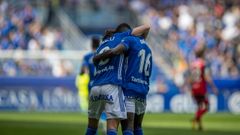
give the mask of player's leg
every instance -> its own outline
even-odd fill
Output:
[[[134,135],[143,135],[142,122],[143,122],[144,114],[145,113],[141,114],[138,114],[140,115],[135,114],[134,125]]]
[[[198,116],[197,120],[198,118],[198,123],[199,125],[198,130],[203,130],[202,122],[202,118],[205,113],[209,110],[209,104],[208,99],[204,96],[202,96],[201,105],[200,111],[198,112]]]
[[[95,135],[97,131],[98,126],[98,122],[99,120],[95,118],[88,118],[88,127],[86,133],[86,135]]]
[[[198,130],[202,130],[202,118],[201,120],[204,108],[204,105],[202,101],[200,101],[197,113],[196,114],[196,119],[195,117],[198,128]]]
[[[121,119],[114,118],[111,118],[107,119],[107,135],[117,135],[117,131],[120,120]]]
[[[192,95],[194,102],[195,102],[197,106],[197,110],[196,111],[193,119],[192,120],[192,128],[195,129],[196,127],[197,124],[198,126],[198,114],[201,109],[201,105],[199,96],[195,94]]]
[[[123,135],[132,135],[133,133],[134,128],[134,124],[135,108],[135,99],[130,97],[126,97],[125,99],[125,103],[127,112],[127,119],[121,121],[121,123]]]
[[[118,126],[121,119],[125,119],[127,118],[126,109],[124,102],[123,92],[122,91],[121,87],[114,85],[105,85],[104,88],[104,95],[108,95],[106,96],[108,97],[106,103],[105,110],[107,117],[107,135],[116,135],[117,133]]]
[[[100,86],[96,86],[92,88],[90,95],[89,105],[88,114],[88,127],[86,133],[86,135],[95,135],[97,133],[99,118],[104,108],[105,104],[102,100],[98,98],[100,94],[101,88]]]
[[[107,129],[106,123],[107,117],[105,112],[104,111],[101,115],[99,122],[99,130],[101,130],[102,135],[106,135]]]
[[[146,108],[146,99],[145,99],[140,98],[136,99],[136,110],[134,122],[134,135],[143,135],[143,133],[142,124]]]
[[[199,103],[197,103],[197,108],[198,108],[196,113],[195,116],[195,120],[197,127],[198,130],[201,126],[201,115],[202,105],[203,107],[202,102],[199,101]]]
[[[206,96],[200,95],[196,96],[195,96],[197,104],[197,108],[198,108],[195,115],[194,121],[197,125],[198,126],[198,130],[202,130],[203,129],[202,124],[202,118],[204,114],[208,111],[209,105],[208,100],[204,97]]]
[[[134,118],[135,114],[131,112],[127,112],[127,119],[121,121],[121,124],[123,135],[133,135],[134,125]]]

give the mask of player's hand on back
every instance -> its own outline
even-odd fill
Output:
[[[97,55],[95,55],[92,60],[93,60],[93,64],[96,66],[99,62],[99,61],[96,56]]]

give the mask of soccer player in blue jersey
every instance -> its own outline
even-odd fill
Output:
[[[123,55],[119,55],[109,59],[105,59],[100,61],[96,64],[96,68],[93,85],[90,95],[89,108],[89,113],[88,111],[89,117],[88,127],[86,135],[95,135],[98,126],[98,122],[100,115],[104,110],[107,115],[107,135],[116,135],[118,126],[121,119],[127,119],[126,108],[124,102],[124,98],[121,86],[123,82],[122,77],[124,57]],[[100,54],[108,50],[117,46],[121,41],[124,37],[132,35],[141,35],[149,28],[145,25],[140,26],[132,30],[130,30],[130,27],[127,27],[127,24],[120,24],[115,31],[117,31],[115,34],[105,37],[99,48],[97,50],[97,54]],[[129,29],[128,31],[124,32],[127,29]]]
[[[119,55],[125,54],[127,67],[126,68],[126,73],[124,77],[124,81],[123,86],[124,94],[126,98],[127,120],[122,121],[122,127],[123,133],[127,131],[129,135],[133,135],[133,130],[135,135],[143,135],[142,127],[142,123],[144,115],[146,108],[146,97],[149,90],[149,79],[151,75],[152,65],[152,54],[150,49],[147,45],[144,39],[148,33],[145,33],[142,37],[132,36],[125,37],[121,43],[121,44],[114,48],[94,57],[94,62],[104,59]]]
[[[90,78],[89,85],[88,84],[89,90],[90,90],[92,86],[94,75],[94,65],[92,60],[95,52],[96,52],[96,50],[99,46],[100,42],[100,38],[95,36],[96,37],[92,37],[92,41],[91,45],[92,51],[84,56],[83,59],[83,61],[82,68],[86,68]]]
[[[89,91],[91,88],[92,82],[94,75],[94,65],[92,60],[94,53],[98,47],[100,43],[100,38],[98,37],[92,37],[91,41],[91,45],[92,51],[84,56],[82,65],[80,71],[79,75],[77,75],[76,80],[76,82],[75,82],[79,92],[80,103],[80,107],[82,112],[87,112],[88,108],[88,102],[89,96],[88,98],[89,92]]]
[[[86,85],[82,83],[85,81],[83,80],[84,74],[87,75],[85,74],[89,75],[88,89],[87,94],[78,94],[84,96],[80,96],[81,100],[80,102],[81,108],[83,111],[88,110],[88,104],[89,98],[88,96],[92,87],[93,80],[94,76],[94,65],[92,60],[95,52],[97,51],[95,50],[99,47],[100,41],[100,37],[96,36],[93,36],[91,39],[91,52],[87,53],[83,58],[83,63],[82,63],[80,75],[77,80],[79,80],[79,85]],[[100,118],[100,128],[102,133],[105,134],[106,132],[106,124],[105,126],[106,120],[106,114],[104,113],[103,112]],[[82,91],[80,88],[80,93],[84,93]],[[80,86],[82,88],[87,86]]]

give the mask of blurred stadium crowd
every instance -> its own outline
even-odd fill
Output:
[[[28,50],[33,51],[40,50],[44,51],[53,50],[63,50],[63,41],[64,39],[63,34],[60,29],[51,28],[44,24],[40,19],[39,12],[31,4],[26,1],[22,1],[21,5],[16,5],[4,0],[0,2],[0,48],[2,51],[7,50]],[[49,61],[43,60],[35,60],[30,58],[28,59],[5,59],[0,61],[0,75],[6,76],[31,75],[52,75],[51,70],[52,66],[49,63]]]
[[[159,54],[171,68],[171,75],[176,76],[179,74],[183,75],[187,69],[187,64],[194,59],[194,51],[198,46],[206,46],[206,56],[209,66],[214,77],[238,77],[240,73],[240,1],[234,0],[122,0],[115,3],[115,10],[122,11],[126,8],[132,11],[138,16],[138,20],[142,23],[147,23],[151,24],[151,37],[158,41],[150,44],[158,46],[165,51]],[[39,11],[25,0],[24,6],[18,7],[12,5],[6,0],[0,0],[0,46],[1,50],[41,50],[46,53],[49,50],[65,50],[64,38],[64,31],[56,27],[48,27],[47,23],[42,23],[41,18],[38,17]],[[56,64],[52,64],[52,61],[31,59],[0,59],[0,76],[45,75],[64,76],[73,75],[74,71],[68,61],[61,61]],[[102,3],[108,3],[112,0],[91,0],[92,10],[98,10]],[[63,3],[68,3],[61,6],[68,5],[74,10],[77,4],[81,4],[83,0],[59,0]],[[61,69],[55,67],[62,67]],[[159,50],[153,50],[156,52]]]
[[[154,38],[159,39],[158,45],[163,47],[164,51],[164,55],[161,56],[172,62],[173,70],[173,76],[179,74],[178,72],[183,73],[187,68],[187,63],[194,59],[194,50],[200,46],[205,46],[206,50],[206,58],[209,64],[209,66],[214,77],[238,77],[240,74],[240,1],[228,0],[182,0],[176,1],[160,0],[162,1],[154,0],[149,0],[137,1],[131,1],[131,6],[139,15],[142,21],[146,23],[150,23]]]
[[[42,50],[53,49],[62,50],[63,48],[62,44],[63,46],[62,39],[63,41],[62,33],[56,29],[51,29],[42,25],[38,19],[36,11],[30,4],[27,4],[22,7],[18,8],[10,7],[12,6],[7,3],[7,1],[3,1],[0,6],[1,8],[1,14],[0,18],[1,22],[0,21],[1,27],[1,49],[5,50],[8,49],[13,49],[34,50]]]

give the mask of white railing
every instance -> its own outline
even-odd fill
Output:
[[[22,50],[0,50],[0,76],[44,76],[42,75],[49,76],[61,77],[68,76],[74,76],[78,74],[79,72],[83,57],[88,51],[72,51],[64,50],[66,51],[48,50],[35,50],[37,51],[29,50],[26,51]]]
[[[81,51],[67,50],[63,51],[55,50],[21,50],[0,50],[0,59],[45,59],[53,57],[59,59],[63,59],[78,60],[82,60],[83,56],[89,51]]]
[[[69,46],[65,46],[65,49],[69,49],[86,50],[90,50],[90,39],[83,34],[79,29],[72,21],[69,17],[63,10],[59,9],[57,13],[57,16],[59,19],[61,27],[64,32],[65,42],[64,44],[66,44]]]

